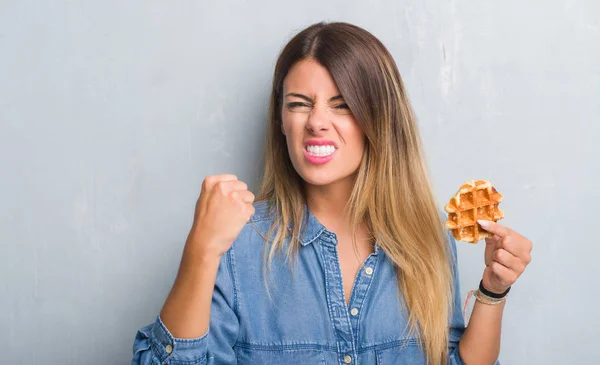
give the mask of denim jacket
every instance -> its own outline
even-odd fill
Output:
[[[336,247],[337,239],[335,234],[324,227],[308,209],[297,260],[292,269],[282,257],[275,256],[268,279],[268,292],[263,273],[264,238],[274,218],[265,202],[254,203],[255,213],[226,254],[222,256],[216,280],[212,302],[210,327],[206,334],[196,339],[181,339],[173,337],[160,319],[138,331],[133,348],[133,365],[167,364],[176,365],[215,364],[376,364],[380,365],[403,364],[425,364],[424,353],[417,339],[406,331],[408,321],[399,298],[396,276],[392,262],[376,244],[373,252],[362,265],[355,279],[349,305],[345,301],[340,267]],[[455,294],[449,329],[448,365],[464,364],[458,353],[458,344],[465,328],[460,306],[460,292],[457,277],[455,240],[448,234],[454,256],[451,263],[454,269]]]

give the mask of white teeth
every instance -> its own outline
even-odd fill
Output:
[[[330,155],[335,151],[335,147],[331,145],[325,146],[316,146],[308,145],[306,148],[307,152],[314,156],[318,156],[321,157]]]

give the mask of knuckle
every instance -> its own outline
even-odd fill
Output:
[[[503,256],[503,254],[501,250],[496,250],[494,253],[494,259],[499,260],[501,260]]]
[[[216,188],[221,194],[226,195],[227,195],[227,186],[225,181],[220,181],[216,183]]]
[[[214,186],[215,178],[214,176],[207,176],[203,181],[203,185],[202,183],[203,188],[210,188],[213,184]]]

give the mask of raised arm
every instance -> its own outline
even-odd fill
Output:
[[[220,266],[227,265],[227,257],[223,257],[254,212],[253,202],[255,197],[247,188],[246,184],[240,181],[233,175],[208,176],[204,181],[201,193],[196,205],[193,224],[187,239],[176,280],[155,323],[139,330],[134,346],[134,355],[133,364],[151,364],[155,359],[162,363],[174,364],[195,361],[206,361],[207,353],[211,342],[208,337],[211,313],[211,307],[219,310],[219,315],[224,316],[223,327],[216,331],[220,338],[219,346],[227,345],[226,334],[236,330],[237,322],[227,300],[228,292],[232,290],[231,281],[226,270]]]

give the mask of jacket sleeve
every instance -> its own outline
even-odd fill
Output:
[[[233,271],[230,270],[232,250],[230,249],[221,259],[216,279],[211,306],[211,319],[209,329],[206,334],[198,338],[190,339],[175,338],[166,327],[159,316],[153,323],[138,330],[134,341],[132,365],[154,365],[158,364],[179,365],[211,365],[216,364],[233,365],[237,362],[233,347],[238,336],[239,328],[239,322],[235,312],[236,289],[234,285]]]
[[[452,258],[452,267],[454,287],[454,292],[453,305],[449,328],[449,350],[448,365],[466,365],[460,356],[458,346],[460,340],[465,330],[465,324],[462,312],[462,307],[457,260],[457,253],[456,242],[452,235],[448,231],[448,238],[451,248]],[[496,361],[495,365],[500,365],[500,361]]]

